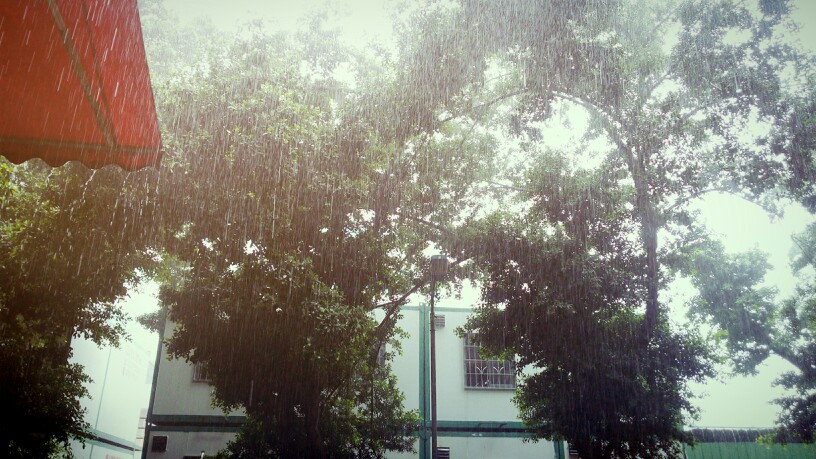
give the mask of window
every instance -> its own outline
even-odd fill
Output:
[[[153,436],[151,446],[151,452],[165,452],[167,449],[168,437],[163,435],[159,435],[157,436]]]
[[[478,389],[515,389],[516,385],[515,377],[516,371],[514,362],[507,360],[496,360],[498,359],[485,360],[479,357],[479,345],[473,342],[474,333],[467,333],[464,339],[465,371],[465,388]]]
[[[207,374],[203,363],[196,363],[193,367],[193,382],[209,382],[210,380]]]

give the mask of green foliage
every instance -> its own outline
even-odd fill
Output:
[[[425,180],[438,166],[427,166],[426,151],[405,154],[407,138],[394,139],[396,120],[358,109],[370,99],[389,100],[392,82],[386,82],[384,91],[370,96],[352,91],[333,77],[338,62],[359,58],[335,47],[332,35],[317,19],[295,40],[286,35],[270,35],[254,25],[243,36],[221,43],[206,54],[207,65],[157,85],[159,112],[164,125],[166,153],[159,197],[164,246],[175,267],[160,295],[176,328],[168,349],[176,356],[205,364],[214,386],[215,402],[225,409],[243,407],[252,420],[233,447],[235,454],[300,455],[310,457],[381,456],[385,450],[410,448],[408,427],[415,418],[402,410],[400,397],[387,371],[372,379],[369,364],[372,350],[392,336],[394,326],[380,326],[371,316],[377,301],[408,291],[424,241],[411,227],[400,225],[399,215],[422,203],[421,196],[439,194]],[[406,176],[417,180],[416,186],[406,186]]]
[[[484,270],[483,306],[471,321],[484,345],[495,353],[515,354],[519,366],[532,368],[517,391],[516,402],[535,439],[564,439],[579,449],[582,457],[650,457],[679,449],[679,443],[692,440],[681,428],[695,411],[689,400],[688,381],[699,381],[712,374],[711,357],[704,342],[693,333],[675,331],[663,323],[645,346],[640,308],[644,297],[642,258],[637,240],[627,236],[632,232],[631,188],[619,183],[610,172],[570,171],[562,155],[543,155],[540,167],[533,168],[528,179],[538,199],[521,219],[498,214],[485,221],[484,226],[459,237],[459,249]]]
[[[786,2],[764,2],[755,8],[744,2],[712,0],[676,2],[589,1],[585,2],[484,2],[464,0],[446,9],[430,5],[414,24],[422,38],[414,46],[418,70],[452,82],[462,92],[454,99],[465,117],[484,108],[505,114],[506,131],[516,136],[527,163],[497,180],[510,184],[505,210],[441,238],[447,249],[459,259],[471,258],[482,272],[484,307],[473,323],[496,352],[517,353],[521,365],[533,365],[538,372],[521,390],[518,402],[543,438],[569,438],[581,448],[582,457],[647,457],[686,437],[677,428],[683,410],[691,412],[686,383],[710,374],[708,351],[695,335],[669,329],[659,295],[700,233],[688,204],[709,191],[725,191],[760,200],[768,190],[805,200],[812,188],[808,99],[793,97],[782,89],[792,68],[794,81],[809,75],[801,53],[775,38],[777,30],[788,22]],[[700,278],[711,288],[706,293],[712,301],[754,302],[755,308],[729,318],[733,347],[746,343],[745,335],[762,334],[762,319],[769,316],[768,291],[744,292],[736,285],[750,280],[737,278],[725,283]],[[542,125],[558,123],[561,109],[585,114],[590,122],[579,144],[554,153],[543,146]],[[551,391],[568,398],[596,396],[595,405],[614,407],[594,413],[592,405],[559,406]],[[595,166],[580,163],[590,142],[607,144]],[[607,375],[623,374],[633,384],[611,392],[602,383]],[[748,367],[768,353],[759,346],[743,356]],[[633,366],[609,367],[618,355],[630,356]],[[576,368],[575,359],[600,370],[595,374]],[[623,333],[610,324],[623,324],[640,332]],[[490,85],[487,75],[505,79],[506,84]],[[743,272],[749,279],[762,265]],[[644,428],[626,430],[629,421]],[[479,103],[489,93],[493,102]],[[497,119],[481,113],[478,119]],[[503,94],[490,94],[498,86]]]
[[[691,275],[700,293],[691,310],[697,317],[720,324],[739,371],[750,372],[771,352],[783,356],[800,370],[779,380],[796,394],[781,400],[783,429],[811,442],[814,416],[814,287],[802,285],[796,297],[777,305],[773,291],[756,287],[766,268],[759,254],[725,255],[717,244],[699,237],[688,203],[709,191],[729,191],[757,199],[773,189],[815,208],[813,63],[774,37],[789,11],[787,1],[760,1],[755,8],[729,0],[654,1],[602,0],[566,1],[463,0],[453,4],[423,3],[399,26],[401,55],[358,52],[338,46],[337,37],[316,15],[297,36],[270,35],[254,24],[232,39],[201,23],[193,30],[178,29],[160,2],[141,4],[166,150],[161,171],[126,174],[112,168],[90,171],[73,164],[52,170],[35,161],[18,167],[0,161],[0,386],[14,416],[28,431],[2,430],[1,446],[16,456],[45,454],[84,434],[78,399],[83,393],[81,368],[67,363],[73,336],[116,344],[124,317],[114,303],[142,269],[162,278],[162,298],[177,326],[170,349],[176,356],[207,365],[220,407],[244,407],[252,419],[231,449],[244,458],[284,454],[380,457],[385,450],[407,450],[412,414],[404,412],[388,368],[374,365],[371,351],[392,337],[400,303],[425,283],[423,251],[431,240],[473,267],[454,267],[455,276],[482,276],[485,305],[473,322],[486,346],[497,353],[511,353],[538,370],[520,388],[517,401],[537,437],[570,439],[587,456],[653,456],[689,439],[678,429],[691,407],[686,383],[710,374],[707,349],[694,334],[670,329],[658,295],[676,269]],[[542,148],[542,124],[559,119],[559,109],[586,113],[590,123],[579,145],[559,153]],[[597,167],[576,163],[592,142],[608,144]],[[528,160],[514,168],[501,155],[511,136]],[[802,236],[798,267],[813,266],[814,236]],[[484,209],[484,196],[500,196],[501,213]],[[336,78],[342,64],[354,68],[354,83]],[[377,324],[370,311],[387,304],[386,319]],[[803,91],[785,91],[785,71]],[[151,245],[159,247],[163,263],[156,267]],[[669,234],[664,248],[657,245],[659,231]],[[745,136],[753,124],[768,128]],[[157,316],[142,320],[156,328]]]
[[[320,430],[333,458],[384,458],[384,451],[412,452],[413,439],[411,432],[419,420],[415,412],[404,412],[402,408],[402,396],[396,387],[396,381],[388,366],[375,365],[365,367],[365,373],[355,376],[354,393],[347,393],[335,399],[332,406],[327,407],[331,414],[321,418]],[[240,458],[266,458],[291,457],[294,443],[308,441],[305,437],[305,427],[301,426],[301,437],[297,439],[285,438],[275,420],[250,417],[237,436],[221,454],[227,457]],[[395,436],[394,432],[399,432],[402,436]]]
[[[777,400],[782,409],[778,422],[778,430],[772,437],[775,441],[785,442],[793,440],[813,443],[816,426],[816,326],[816,302],[812,274],[798,287],[794,297],[779,301],[775,290],[759,286],[769,266],[764,255],[758,252],[734,255],[725,253],[721,244],[708,242],[697,247],[689,257],[690,263],[685,272],[693,278],[699,294],[693,301],[690,312],[695,318],[714,324],[720,329],[732,363],[738,373],[748,374],[756,371],[756,367],[771,354],[781,357],[794,366],[795,370],[784,374],[775,382],[791,393]],[[815,225],[810,225],[805,233],[796,237],[800,251],[793,263],[798,270],[814,266],[810,248],[814,245]]]
[[[693,319],[722,324],[722,336],[736,371],[743,374],[754,373],[757,366],[770,355],[769,338],[773,332],[774,324],[776,290],[768,287],[758,287],[770,266],[767,262],[765,254],[755,251],[739,254],[728,254],[719,242],[708,241],[699,244],[690,257],[692,267],[685,272],[692,280],[699,293],[690,306],[689,313]]]
[[[83,441],[90,426],[84,420],[85,411],[80,404],[80,398],[88,395],[85,386],[91,380],[82,372],[82,366],[68,363],[64,352],[56,353],[44,345],[32,348],[25,343],[5,337],[0,344],[2,348],[0,355],[0,392],[8,418],[0,427],[0,444],[5,458],[20,458],[70,456],[70,440]]]
[[[116,344],[123,334],[124,314],[114,302],[126,293],[126,285],[135,281],[137,268],[148,266],[150,259],[142,250],[146,235],[135,211],[141,197],[128,195],[138,183],[139,174],[127,175],[115,167],[93,171],[72,163],[55,170],[36,160],[16,166],[2,160],[0,165],[0,317],[0,388],[9,420],[0,429],[0,450],[10,457],[42,457],[64,450],[68,455],[70,439],[82,439],[87,429],[79,399],[86,394],[84,386],[89,380],[79,365],[69,363],[71,341],[75,336],[90,339],[99,344]]]

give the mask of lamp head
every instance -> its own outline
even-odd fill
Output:
[[[442,255],[433,255],[430,259],[430,272],[431,276],[435,279],[439,279],[445,276],[448,266],[448,260],[446,256]]]

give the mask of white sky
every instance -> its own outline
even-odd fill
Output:
[[[372,40],[393,44],[393,37],[389,12],[394,4],[393,0],[300,0],[296,1],[274,0],[263,1],[259,0],[166,0],[167,6],[181,18],[191,20],[201,17],[208,19],[218,28],[225,30],[233,30],[250,20],[261,20],[273,30],[293,30],[297,28],[303,15],[307,13],[323,11],[338,12],[339,21],[328,23],[338,27],[344,40],[355,45],[362,46]]]
[[[778,288],[782,299],[794,292],[795,280],[789,268],[789,255],[793,244],[791,235],[802,231],[807,224],[815,220],[799,205],[788,206],[782,219],[774,220],[760,207],[736,197],[724,195],[711,195],[699,203],[703,219],[711,230],[722,235],[722,240],[727,250],[734,253],[757,248],[768,253],[773,269],[766,277],[766,284]],[[701,410],[698,425],[709,427],[767,427],[772,425],[779,411],[773,400],[781,396],[784,392],[771,384],[779,375],[793,368],[780,358],[774,357],[762,364],[757,375],[753,377],[724,377],[695,387],[695,391],[706,396],[697,402]]]
[[[299,17],[305,12],[330,7],[345,19],[336,24],[341,28],[342,36],[349,42],[361,47],[371,39],[394,47],[388,8],[393,6],[393,0],[343,0],[331,1],[309,0],[292,1],[214,0],[167,0],[167,6],[184,21],[202,17],[208,18],[216,27],[229,31],[249,20],[261,19],[273,29],[293,30],[297,25]],[[793,277],[787,267],[791,243],[791,234],[802,231],[805,225],[815,219],[798,206],[787,207],[784,218],[774,221],[757,206],[729,196],[714,195],[706,197],[700,204],[704,219],[711,229],[721,234],[728,250],[741,251],[757,247],[769,253],[775,269],[766,279],[767,283],[778,287],[782,293],[789,294],[793,289]],[[771,426],[776,418],[777,408],[771,401],[782,393],[770,383],[786,368],[784,362],[771,360],[762,367],[758,376],[749,378],[724,378],[720,381],[712,381],[696,390],[709,394],[697,402],[703,410],[698,425],[728,427]],[[795,0],[798,11],[794,16],[802,26],[798,39],[812,50],[816,51],[816,0]],[[142,295],[136,295],[127,305],[126,310],[134,316],[156,308],[155,297],[155,284],[146,288]],[[442,299],[439,304],[448,306],[473,304],[478,292],[475,288],[465,289],[465,297],[459,300],[452,298]],[[156,343],[154,336],[135,333],[134,338],[146,342],[145,346],[154,347]]]

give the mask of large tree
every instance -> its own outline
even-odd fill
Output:
[[[260,443],[265,451],[315,457],[358,455],[378,456],[388,449],[410,449],[414,417],[403,409],[386,367],[376,365],[377,349],[393,337],[396,309],[391,309],[382,323],[375,322],[373,312],[380,304],[399,305],[405,293],[423,284],[424,236],[409,223],[440,198],[445,182],[430,181],[469,163],[445,164],[433,156],[421,123],[409,126],[403,119],[428,119],[426,103],[406,107],[398,79],[378,58],[344,49],[317,18],[298,36],[272,35],[253,25],[243,35],[212,48],[202,65],[157,84],[159,113],[164,126],[165,160],[157,185],[165,256],[180,262],[180,281],[163,289],[162,297],[176,328],[170,344],[171,353],[205,365],[212,381],[216,403],[225,408],[244,407],[252,421],[232,450],[249,454],[243,448]],[[342,62],[357,64],[354,87],[336,77],[335,71]]]
[[[785,78],[802,81],[800,54],[776,38],[776,32],[786,24],[787,2],[686,1],[681,3],[610,1],[565,2],[461,1],[443,15],[419,15],[422,29],[418,55],[428,55],[427,74],[472,78],[479,83],[459,99],[459,106],[470,110],[497,107],[511,113],[507,124],[528,161],[499,181],[506,196],[516,197],[517,218],[504,213],[492,218],[509,223],[498,232],[493,224],[476,225],[438,235],[456,257],[473,258],[484,271],[484,308],[472,325],[484,331],[482,340],[497,352],[504,349],[540,370],[520,389],[519,401],[532,428],[544,438],[567,438],[582,450],[582,457],[647,456],[686,436],[676,427],[689,403],[684,383],[709,373],[699,339],[671,330],[659,292],[668,285],[679,249],[700,239],[689,204],[709,191],[727,191],[758,200],[769,189],[806,195],[813,189],[809,147],[800,143],[808,132],[797,109],[809,107],[784,92]],[[588,126],[576,145],[560,153],[549,150],[541,129],[565,111],[588,118]],[[638,384],[616,392],[603,389],[604,374],[621,374]],[[617,372],[599,359],[625,352],[636,363]],[[543,388],[554,389],[559,381],[561,394],[571,393],[568,409],[555,403]],[[605,369],[598,373],[577,370],[571,357],[577,347],[587,365]],[[597,395],[596,405],[609,406],[607,419],[581,401]],[[568,341],[559,327],[566,325],[577,339]],[[651,423],[649,419],[674,419],[674,424]],[[628,333],[613,332],[623,322]]]

